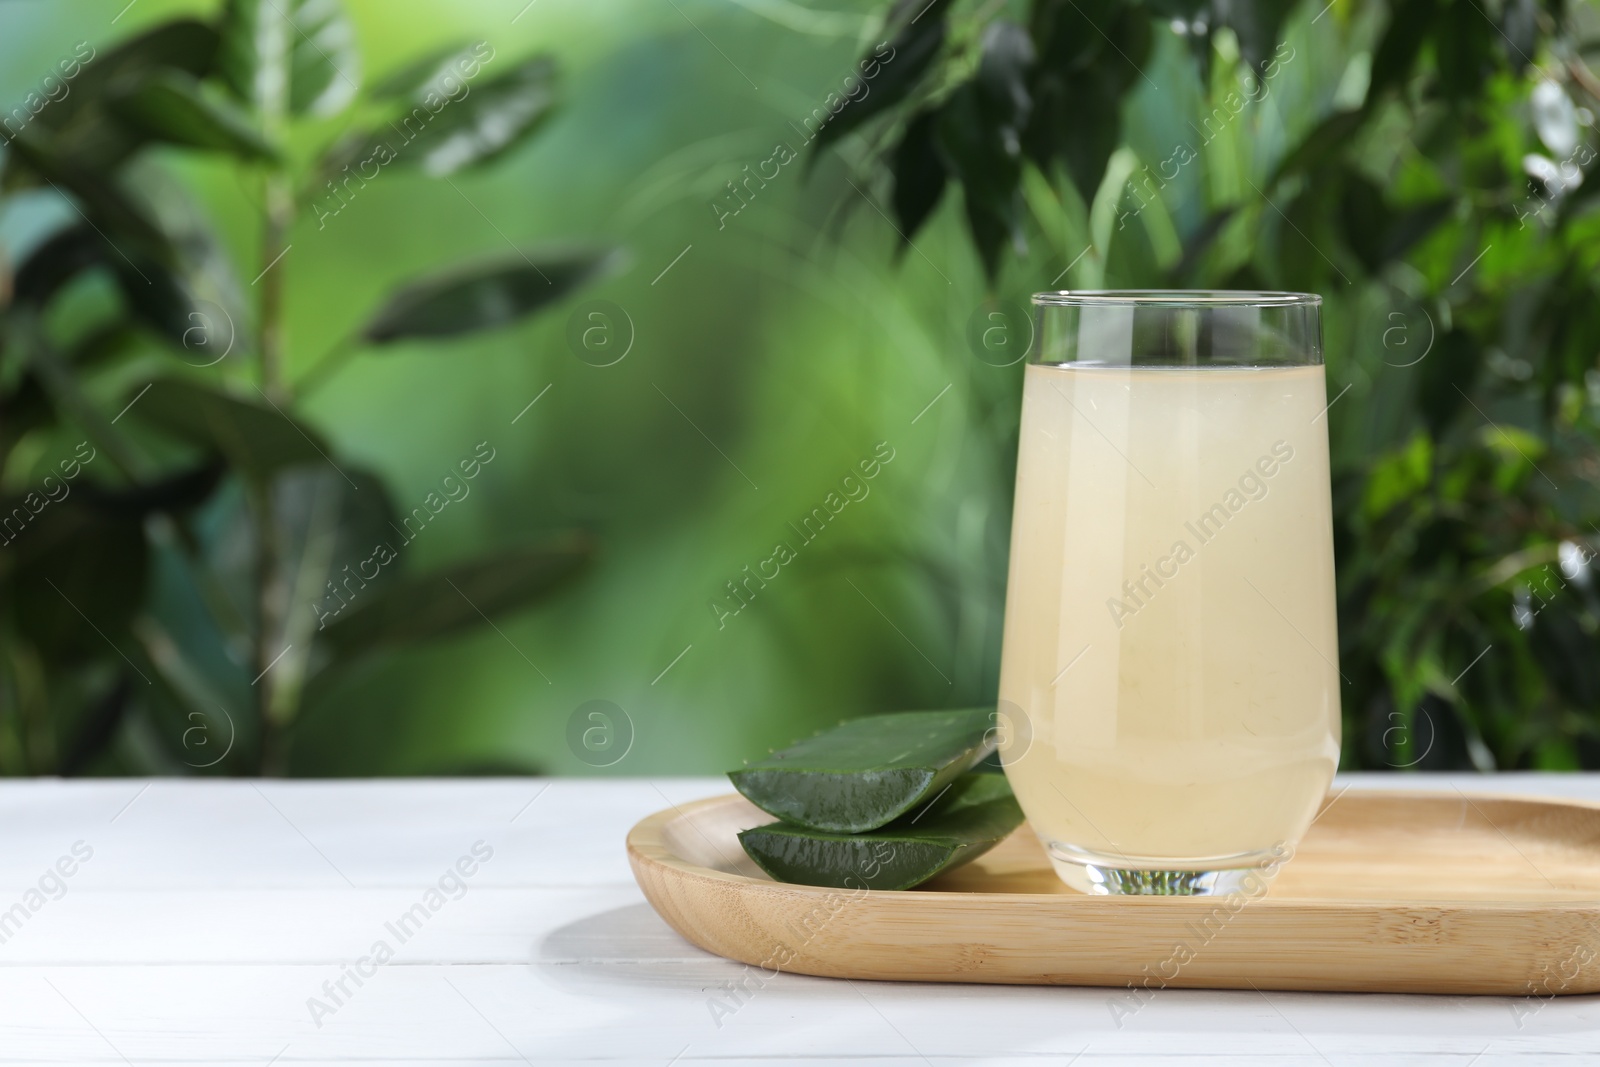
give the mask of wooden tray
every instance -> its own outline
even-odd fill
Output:
[[[1163,986],[1546,996],[1600,991],[1600,804],[1478,795],[1363,790],[1334,794],[1290,861],[1262,893],[1204,898],[1101,897],[1078,894],[1057,881],[1037,840],[1025,825],[981,859],[907,892],[848,890],[774,883],[743,854],[735,832],[773,820],[738,795],[706,799],[652,815],[633,827],[626,842],[635,877],[655,910],[686,939],[711,952],[764,969],[842,978],[912,981],[1134,986],[1131,997]]]

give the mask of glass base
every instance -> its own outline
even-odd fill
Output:
[[[1108,856],[1057,842],[1046,842],[1046,850],[1057,876],[1071,888],[1089,895],[1193,896],[1214,896],[1238,893],[1259,895],[1271,873],[1286,858],[1283,849],[1272,849],[1178,862],[1170,858]]]

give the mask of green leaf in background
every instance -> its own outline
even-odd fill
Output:
[[[1371,65],[1371,75],[1366,100],[1366,108],[1370,110],[1384,93],[1390,89],[1404,84],[1409,78],[1436,15],[1438,0],[1398,0],[1391,8],[1390,20],[1374,54]]]
[[[890,713],[851,720],[728,774],[737,790],[763,810],[786,821],[815,830],[853,834],[882,827],[930,800],[994,749],[994,708],[973,709]]]
[[[119,357],[131,354],[138,349],[140,340],[139,331],[130,323],[115,320],[84,333],[63,353],[68,362],[80,372],[96,368]]]
[[[1363,511],[1370,518],[1380,518],[1397,505],[1414,498],[1426,488],[1430,479],[1434,462],[1433,442],[1426,432],[1418,430],[1412,436],[1406,447],[1389,452],[1375,463],[1364,487]]]
[[[281,101],[290,114],[322,117],[338,113],[353,99],[359,87],[361,66],[354,30],[339,0],[227,0],[221,20],[217,67],[228,86],[240,99],[268,112],[277,108],[271,70],[284,61],[288,70],[287,94]]]
[[[362,332],[367,341],[381,345],[410,339],[458,336],[507,325],[561,298],[574,290],[618,267],[622,257],[613,250],[580,250],[499,257],[460,265],[438,274],[416,280],[396,291],[373,316]]]
[[[1455,202],[1449,198],[1438,198],[1403,209],[1391,208],[1378,184],[1358,172],[1350,171],[1344,175],[1340,212],[1345,240],[1367,270],[1375,273],[1388,263],[1400,257],[1450,214]]]
[[[84,336],[73,362],[87,367],[87,356],[97,361],[130,348],[133,323],[145,324],[175,346],[203,352],[195,324],[205,320],[182,277],[174,270],[131,247],[125,251],[110,244],[97,228],[85,222],[63,228],[37,247],[19,267],[13,286],[16,300],[41,308],[83,273],[97,269],[105,271],[116,283],[133,322],[117,322]]]
[[[0,390],[0,455],[9,455],[16,444],[32,431],[49,424],[54,416],[52,402],[39,374],[31,368],[19,369],[19,377],[10,389]],[[0,521],[10,512],[0,512]]]
[[[1233,30],[1237,40],[1241,57],[1255,75],[1259,77],[1273,55],[1286,20],[1295,5],[1293,0],[1256,0],[1246,3],[1239,3],[1234,0],[1215,0],[1209,5],[1211,16],[1207,22],[1211,36],[1225,26]]]
[[[344,108],[359,90],[361,60],[353,26],[347,17],[340,0],[301,0],[290,13],[298,40],[290,51],[290,112],[295,115],[308,114],[319,117],[335,114]],[[275,5],[289,0],[271,0]]]
[[[271,494],[273,585],[283,596],[266,621],[269,647],[285,651],[274,670],[276,696],[268,716],[276,726],[292,722],[299,712],[301,692],[328,657],[317,655],[317,630],[401,579],[401,567],[382,545],[397,542],[394,508],[383,482],[371,472],[351,464],[338,469],[322,461],[284,469],[272,477]],[[239,605],[258,606],[262,510],[259,496],[253,501],[235,485],[213,511],[217,521],[207,524],[204,548],[207,561],[228,602]],[[213,665],[219,684],[245,689],[259,669],[243,655]],[[176,634],[182,633],[188,617],[174,610],[162,622]],[[189,642],[204,646],[207,634],[190,632]]]
[[[223,455],[235,466],[255,478],[263,478],[287,466],[328,462],[329,446],[314,432],[268,402],[232,396],[188,379],[168,378],[154,381],[141,397],[137,389],[131,391],[129,415],[183,441]]]
[[[1345,149],[1371,115],[1365,110],[1335,111],[1325,117],[1292,149],[1284,155],[1267,184],[1269,190],[1283,179],[1295,174],[1315,171],[1329,158]]]
[[[191,328],[194,305],[181,281],[171,269],[132,248],[132,257],[112,246],[95,227],[86,222],[60,230],[35,249],[18,270],[14,284],[15,299],[43,309],[54,296],[87,270],[102,269],[114,279],[132,316],[176,344],[182,344],[185,331]],[[119,338],[108,334],[99,339],[113,342]]]
[[[191,467],[177,471],[147,483],[108,489],[88,480],[79,484],[73,492],[82,496],[86,504],[98,512],[108,515],[142,517],[157,511],[172,513],[184,511],[198,506],[211,496],[225,471],[219,460],[209,459]]]
[[[105,254],[112,252],[91,226],[84,224],[63,228],[40,244],[18,267],[12,283],[12,294],[17,301],[43,307],[60,290],[82,271],[103,264]]]
[[[440,177],[492,162],[519,145],[547,119],[555,106],[558,72],[554,58],[538,54],[522,60],[503,73],[480,80],[467,72],[492,70],[493,54],[476,45],[454,54],[459,76],[446,84],[443,66],[435,66],[412,91],[412,109],[393,118],[388,125],[340,143],[323,168],[330,176],[348,163],[370,159],[382,165],[397,164],[420,167],[428,176]]]
[[[902,251],[937,207],[947,184],[947,171],[937,143],[937,113],[921,112],[909,123],[893,155],[891,166],[894,177],[893,208],[902,240]]]
[[[1484,12],[1475,7],[1477,0],[1451,0],[1438,13],[1432,36],[1441,87],[1450,97],[1469,98],[1478,94],[1491,74],[1496,56],[1496,42],[1505,42],[1501,32]]]
[[[1096,31],[1095,26],[1111,26],[1117,13],[1117,0],[1035,0],[1030,9],[1030,34],[1039,52],[1041,73],[1071,74],[1087,70],[1099,54],[1108,49],[1107,36]],[[1176,16],[1181,13],[1174,10],[1165,13]]]
[[[107,99],[115,115],[150,139],[189,147],[225,151],[247,160],[278,160],[281,152],[255,129],[246,115],[222,101],[210,99],[202,91],[200,81],[189,75],[170,69],[146,73],[115,83]]]
[[[1109,161],[1122,137],[1122,126],[1118,110],[1118,97],[1106,87],[1103,79],[1086,79],[1079,87],[1081,92],[1067,95],[1066,105],[1074,109],[1080,120],[1075,126],[1074,133],[1064,138],[1061,148],[1061,157],[1078,192],[1086,203],[1092,202],[1106,173]]]
[[[124,161],[146,143],[148,139],[111,113],[107,102],[111,85],[157,72],[179,72],[199,79],[211,72],[217,48],[217,32],[210,26],[197,20],[181,19],[159,25],[99,53],[85,42],[67,63],[77,71],[66,94],[41,110],[31,127],[37,127],[41,146],[70,167],[100,175]],[[6,180],[13,185],[17,178],[8,162]]]
[[[1022,137],[1033,102],[1025,83],[1036,54],[1025,30],[1014,22],[996,21],[986,26],[977,76],[954,93],[944,106],[938,137],[950,169],[963,182],[967,217],[972,239],[991,282],[998,276],[1001,254],[1008,244],[1021,248],[1021,183]]]
[[[1152,40],[1148,17],[1138,8],[1116,4],[1110,0],[1043,0],[1034,7],[1031,27],[1038,58],[1030,70],[1030,115],[1022,137],[1024,150],[1047,174],[1056,160],[1063,164],[1085,204],[1093,200],[1109,160],[1121,140],[1121,99],[1148,57]]]
[[[481,67],[483,44],[463,41],[430,50],[419,57],[403,64],[371,85],[367,91],[374,100],[408,99],[418,103],[431,91],[447,94],[449,87],[447,81],[452,75],[464,76],[476,65]]]
[[[1438,440],[1456,416],[1467,406],[1474,391],[1484,358],[1483,346],[1467,331],[1457,328],[1441,334],[1431,351],[1418,367],[1419,374],[1417,403],[1432,436]]]
[[[884,890],[907,890],[938,874],[979,857],[1021,825],[1023,815],[1003,775],[983,773],[959,777],[940,798],[921,813],[873,832],[854,834],[828,833],[780,822],[744,831],[738,837],[747,854],[772,877],[783,882],[844,888]]]
[[[341,658],[350,658],[382,647],[445,637],[481,625],[485,621],[527,606],[575,574],[593,553],[586,538],[568,535],[542,543],[506,551],[418,576],[406,576],[363,595],[319,634]],[[396,531],[393,546],[397,552],[405,543],[404,532]]]
[[[908,97],[921,81],[943,48],[947,31],[946,18],[950,0],[896,0],[887,17],[885,30],[889,37],[887,50],[879,48],[865,56],[857,68],[867,88],[865,95],[844,99],[838,110],[817,130],[813,143],[813,158],[830,144]],[[867,70],[875,70],[875,77],[865,78]]]
[[[138,516],[124,515],[109,519],[70,497],[44,507],[16,539],[13,584],[1,594],[14,612],[16,621],[40,648],[54,656],[74,661],[104,655],[108,639],[115,644],[142,602],[148,570],[144,524]]]
[[[1506,59],[1514,74],[1520,77],[1526,70],[1538,48],[1539,22],[1539,0],[1508,0],[1501,13],[1501,44],[1504,50]]]
[[[111,85],[126,78],[164,70],[180,71],[197,78],[205,77],[213,70],[218,47],[218,33],[212,25],[195,19],[185,18],[159,24],[136,34],[87,60],[72,84],[72,91],[40,113],[38,121],[58,130],[66,130],[87,111],[98,106]]]
[[[1027,83],[1030,70],[1036,59],[1034,46],[1025,28],[1015,22],[996,20],[985,27],[981,43],[981,54],[975,81],[982,88],[989,112],[1016,137],[1026,124],[1032,105]],[[1016,155],[1019,145],[1008,145],[1011,154]]]
[[[1259,74],[1268,63],[1280,36],[1283,25],[1295,4],[1289,0],[1155,0],[1150,5],[1153,12],[1185,26],[1184,32],[1204,80],[1209,78],[1211,58],[1218,32],[1231,30],[1237,44],[1240,57],[1251,71]]]
[[[115,250],[129,260],[148,255],[161,262],[173,262],[176,258],[170,240],[143,208],[113,181],[93,169],[86,169],[55,153],[37,138],[31,129],[25,129],[7,144],[7,173],[19,164],[64,192],[72,194],[80,203],[80,210],[104,232]]]
[[[284,586],[295,590],[290,618],[315,619],[317,613],[301,609],[316,603],[326,611],[340,609],[342,602],[326,587],[330,578],[352,581],[354,590],[371,583],[386,584],[396,577],[395,568],[381,568],[377,577],[361,574],[361,564],[371,556],[378,542],[395,539],[396,510],[382,481],[371,472],[351,463],[340,471],[321,461],[285,468],[274,477],[272,486],[279,566],[285,575]],[[254,596],[257,519],[244,492],[232,491],[222,499],[204,541],[205,554],[221,582],[238,603],[249,603]]]

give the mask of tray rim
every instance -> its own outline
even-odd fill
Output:
[[[782,882],[699,866],[676,855],[663,841],[666,825],[700,810],[732,801],[749,801],[736,791],[673,805],[639,820],[626,835],[626,848],[631,864],[670,868],[690,877],[737,886],[763,893],[824,897],[844,891],[863,894],[879,901],[904,900],[911,907],[936,900],[942,903],[965,901],[978,908],[991,903],[1096,907],[1215,908],[1218,897],[1187,897],[1093,896],[1068,892],[1044,894],[1028,893],[945,892],[916,889],[900,890],[855,890]],[[1277,898],[1267,895],[1251,904],[1255,909],[1413,910],[1430,908],[1514,912],[1522,911],[1592,913],[1600,919],[1600,893],[1592,900],[1533,901],[1444,898],[1410,898],[1406,899],[1309,897]],[[1454,790],[1362,788],[1352,786],[1334,796],[1334,803],[1348,792],[1358,792],[1365,798],[1393,800],[1458,800],[1560,805],[1600,813],[1600,800],[1554,796]],[[1015,832],[1028,832],[1026,821]]]

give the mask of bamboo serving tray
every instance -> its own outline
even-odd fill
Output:
[[[985,856],[908,892],[831,889],[774,882],[743,854],[735,833],[773,820],[737,794],[703,800],[652,815],[633,827],[626,842],[635,877],[654,909],[687,940],[710,952],[771,971],[844,978],[907,981],[1133,986],[1133,992],[1178,987],[1549,996],[1600,991],[1600,804],[1468,794],[1361,790],[1338,793],[1328,800],[1295,854],[1260,893],[1210,897],[1113,897],[1080,895],[1060,883],[1026,824]]]

